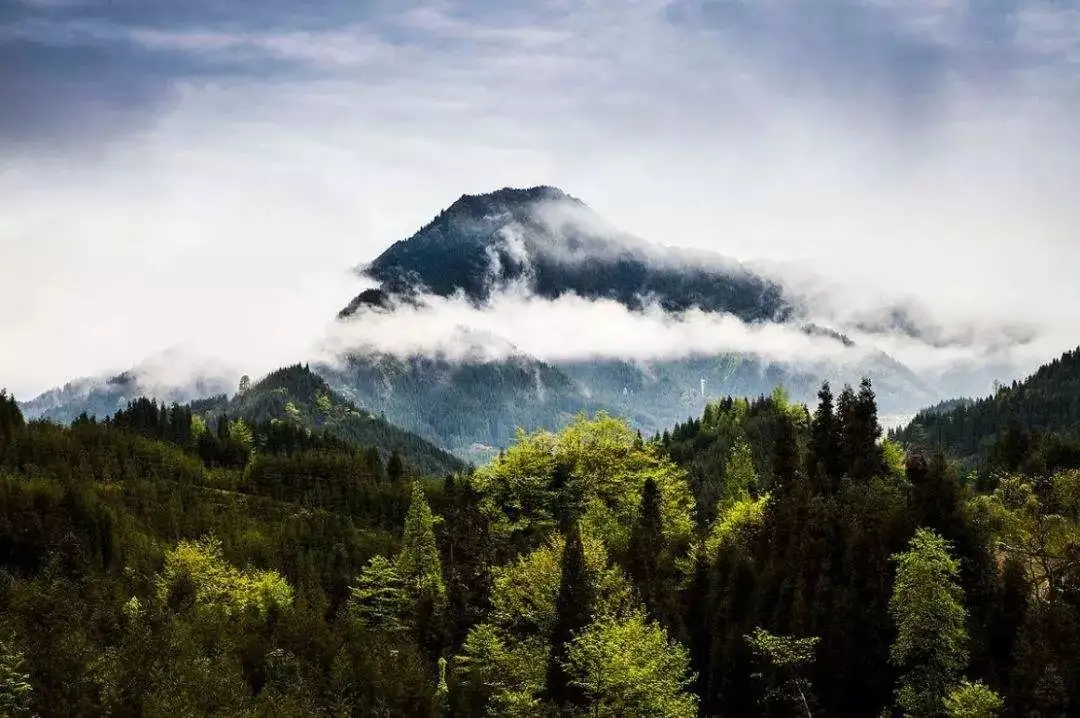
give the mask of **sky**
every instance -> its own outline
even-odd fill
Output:
[[[10,0],[0,5],[0,382],[22,399],[75,377],[123,369],[180,344],[257,374],[305,356],[361,285],[349,270],[420,227],[460,195],[511,186],[554,185],[585,201],[611,223],[647,240],[762,262],[794,282],[828,282],[834,305],[871,307],[897,296],[916,298],[942,322],[983,327],[978,341],[991,345],[1000,322],[1023,322],[1039,335],[1010,366],[1019,373],[1079,343],[1080,204],[1075,201],[1080,159],[1080,1],[816,0],[457,2],[310,2],[215,0]],[[887,348],[904,355],[903,339],[890,337]]]

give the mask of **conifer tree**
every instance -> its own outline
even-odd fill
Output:
[[[839,470],[838,462],[837,431],[833,397],[829,383],[824,382],[818,394],[819,404],[812,421],[810,435],[809,470],[811,477],[823,471],[827,486],[837,479]]]
[[[11,443],[17,430],[21,429],[24,425],[24,419],[20,409],[14,397],[8,394],[5,390],[0,390],[0,459],[2,459],[6,449]]]
[[[935,718],[943,714],[945,699],[957,684],[968,657],[967,612],[963,604],[963,591],[959,584],[959,563],[950,555],[948,543],[932,530],[920,528],[910,542],[908,551],[893,557],[899,563],[889,611],[896,625],[897,633],[891,651],[891,662],[903,671],[897,693],[897,702],[905,716],[916,718]]]
[[[546,690],[548,698],[559,707],[580,706],[585,702],[582,688],[574,684],[566,666],[572,641],[592,621],[594,592],[586,561],[578,523],[573,521],[569,528],[561,562],[560,585],[556,603],[556,618],[552,633],[547,668]]]
[[[367,467],[371,472],[376,481],[381,481],[384,476],[384,469],[382,461],[377,448],[374,446],[369,446],[364,453],[364,460]]]
[[[781,416],[778,425],[778,434],[773,449],[772,465],[773,475],[773,484],[777,493],[782,493],[796,489],[799,478],[799,469],[800,465],[798,439],[796,429],[789,416]]]
[[[396,562],[397,571],[404,581],[408,590],[419,596],[442,598],[445,593],[440,558],[433,530],[436,520],[426,499],[422,485],[419,481],[414,481],[412,487],[411,502],[406,516],[402,546]]]
[[[404,476],[404,467],[403,460],[395,448],[392,451],[388,460],[386,470],[388,479],[392,484],[397,485],[401,482]]]
[[[227,415],[222,415],[218,418],[217,427],[217,431],[216,431],[218,440],[221,444],[225,444],[229,438],[229,429],[230,425]]]
[[[662,620],[669,618],[674,609],[669,598],[670,581],[666,569],[668,548],[663,533],[661,514],[661,498],[656,482],[649,477],[644,484],[638,518],[631,533],[629,548],[628,571],[651,617]]]

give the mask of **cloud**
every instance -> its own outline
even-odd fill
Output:
[[[9,3],[0,8],[0,341],[0,380],[24,396],[75,376],[123,368],[176,343],[219,355],[251,373],[299,358],[357,287],[340,272],[410,234],[456,197],[504,186],[557,185],[588,202],[606,221],[650,241],[747,260],[762,259],[850,285],[833,304],[870,311],[897,295],[915,297],[945,329],[977,325],[965,355],[979,357],[1001,326],[1035,327],[1037,339],[1022,345],[1047,355],[1016,360],[1018,374],[1076,343],[1080,212],[1072,196],[1079,170],[1077,10],[1069,4],[1030,0],[1014,3],[732,1],[612,3],[514,2],[359,3],[102,1]],[[609,319],[591,308],[577,318]]]
[[[519,286],[496,294],[481,308],[461,296],[447,298],[430,295],[421,298],[422,306],[405,304],[388,311],[364,311],[334,327],[321,347],[324,360],[333,360],[351,351],[376,351],[404,357],[436,353],[456,361],[465,359],[487,361],[522,355],[553,362],[599,359],[658,360],[739,352],[781,362],[832,360],[842,364],[855,364],[867,351],[851,350],[835,339],[807,334],[794,326],[775,324],[750,325],[734,317],[697,310],[670,314],[654,304],[635,312],[612,300],[590,300],[570,293],[553,300],[538,299]]]

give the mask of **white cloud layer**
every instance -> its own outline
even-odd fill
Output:
[[[640,360],[670,359],[730,352],[753,354],[777,361],[858,360],[861,352],[848,350],[838,341],[808,334],[795,327],[777,324],[749,325],[730,315],[720,315],[693,310],[676,314],[666,312],[654,304],[637,313],[612,300],[589,300],[570,293],[552,301],[522,293],[519,288],[496,295],[481,309],[462,297],[424,296],[422,307],[403,305],[391,311],[366,311],[335,327],[322,346],[324,361],[350,351],[367,349],[403,356],[438,352],[453,360],[476,359],[490,360],[521,354],[552,362],[598,358]]]

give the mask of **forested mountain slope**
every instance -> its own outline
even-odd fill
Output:
[[[275,421],[289,422],[313,431],[321,431],[358,446],[375,446],[387,457],[392,452],[397,452],[424,474],[438,475],[461,470],[466,466],[463,461],[414,433],[394,425],[385,418],[357,408],[352,402],[331,390],[326,381],[306,366],[295,365],[280,369],[237,393],[230,400],[223,396],[194,402],[192,406],[211,424],[221,416],[239,418],[254,424]]]
[[[473,460],[489,459],[512,442],[518,427],[557,428],[566,424],[576,413],[604,407],[591,399],[561,371],[545,363],[526,357],[516,357],[501,361],[464,362],[437,356],[397,357],[389,354],[365,353],[351,355],[338,365],[323,365],[316,368],[337,391],[355,403],[384,413],[387,419],[440,445],[450,447],[458,455]]]
[[[938,406],[920,412],[909,425],[892,433],[893,438],[907,446],[919,449],[942,448],[952,456],[973,463],[994,463],[1009,469],[1018,469],[1019,461],[1034,457],[1035,463],[1029,469],[1075,466],[1080,466],[1080,350],[1073,350],[1044,365],[1028,378],[999,388],[993,395],[974,400],[958,400],[955,406]]]

